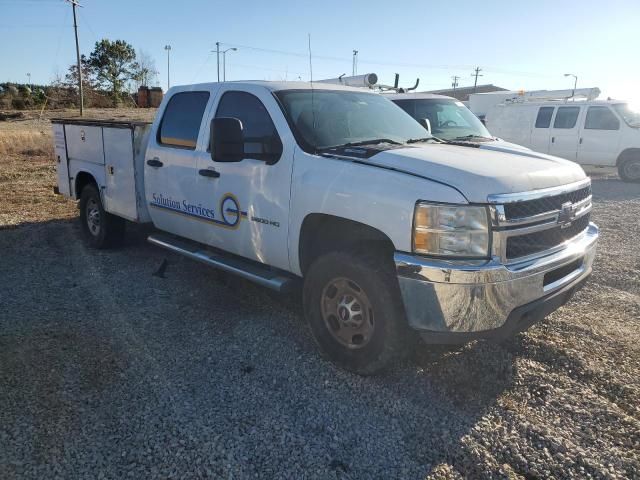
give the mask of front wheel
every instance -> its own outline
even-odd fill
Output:
[[[311,265],[305,279],[303,296],[305,315],[309,323],[311,331],[324,356],[341,367],[358,374],[365,375],[373,374],[387,366],[393,358],[409,348],[409,344],[403,341],[406,328],[396,279],[391,269],[378,257],[365,258],[342,252],[335,252],[320,257]]]
[[[618,166],[618,172],[621,179],[626,182],[632,182],[636,183],[640,182],[640,156],[636,156],[635,158],[629,158],[621,161]]]
[[[124,219],[110,214],[104,210],[101,198],[97,188],[93,185],[87,185],[82,189],[80,203],[80,216],[81,226],[85,237],[90,246],[100,249],[110,248],[119,245],[122,241],[124,235],[125,223]]]

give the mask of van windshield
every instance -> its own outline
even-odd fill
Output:
[[[280,101],[290,124],[301,147],[307,151],[314,151],[352,144],[396,143],[403,144],[412,139],[432,137],[408,115],[389,100],[377,94],[353,91],[325,90],[308,90],[286,90],[275,92]]]
[[[427,120],[433,135],[444,140],[457,140],[490,141],[494,140],[489,132],[477,117],[461,102],[451,99],[409,99],[394,99],[393,101],[426,128]]]
[[[627,104],[614,104],[613,107],[628,125],[635,128],[640,128],[640,111],[633,109]]]

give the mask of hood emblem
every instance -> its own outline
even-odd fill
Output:
[[[570,202],[562,203],[560,214],[559,212],[557,222],[562,229],[569,227],[576,218],[576,206]]]

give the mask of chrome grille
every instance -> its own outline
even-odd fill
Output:
[[[546,250],[552,249],[577,236],[587,229],[591,215],[588,213],[575,221],[569,226],[565,228],[558,226],[537,232],[507,238],[506,255],[508,259],[523,257],[542,252]]]
[[[588,179],[571,185],[515,194],[491,195],[489,199],[492,216],[493,239],[492,246],[492,256],[498,258],[505,264],[517,263],[562,249],[572,239],[582,234],[589,226],[591,203],[591,185]]]
[[[569,202],[574,204],[584,200],[591,196],[591,184],[586,187],[573,191],[532,200],[509,203],[504,205],[505,215],[507,219],[518,219],[538,215],[542,213],[561,209],[563,204]]]

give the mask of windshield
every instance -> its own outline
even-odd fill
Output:
[[[640,128],[640,112],[636,110],[630,108],[629,104],[614,104],[613,107],[629,126],[637,128]]]
[[[386,141],[404,143],[412,139],[431,137],[428,133],[408,115],[389,100],[377,94],[351,91],[324,90],[289,90],[275,92],[284,108],[286,114],[299,142],[304,149],[314,151],[347,144]]]
[[[425,120],[429,121],[431,132],[434,136],[446,140],[458,140],[462,139],[477,140],[493,140],[490,133],[477,117],[459,101],[446,99],[394,99],[393,101],[422,125],[426,124]]]

